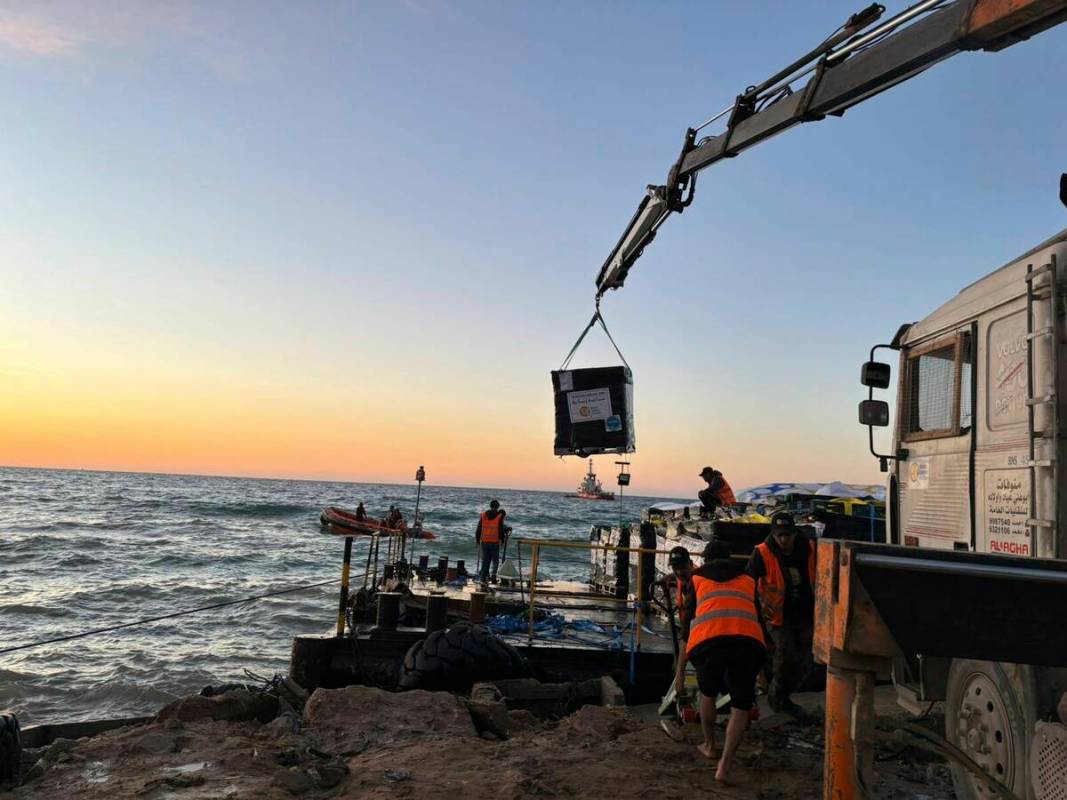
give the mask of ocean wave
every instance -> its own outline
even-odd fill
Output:
[[[256,517],[261,518],[293,516],[320,512],[320,507],[302,504],[278,502],[200,502],[188,503],[185,507],[188,511],[205,514],[238,517]]]
[[[59,608],[42,604],[32,604],[17,603],[0,606],[0,615],[7,616],[21,615],[26,616],[61,617],[66,616],[67,610],[63,608]]]

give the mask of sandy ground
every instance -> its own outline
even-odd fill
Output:
[[[414,692],[382,698],[375,690],[352,686],[341,695],[311,701],[299,726],[294,716],[282,716],[270,723],[172,720],[113,731],[91,739],[53,744],[43,775],[11,793],[13,797],[39,800],[253,798],[330,797],[453,800],[460,794],[496,798],[643,798],[653,791],[658,798],[804,799],[821,797],[822,751],[821,694],[796,698],[812,712],[812,721],[803,724],[765,712],[749,732],[739,754],[735,785],[724,786],[713,781],[714,764],[703,759],[692,746],[673,741],[660,729],[650,708],[619,710],[588,706],[557,723],[542,723],[521,712],[511,712],[513,730],[508,740],[488,740],[477,732],[464,705],[451,695]],[[896,754],[880,751],[877,767],[876,797],[930,800],[953,797],[947,767],[916,750]],[[899,713],[881,697],[879,712]],[[689,733],[695,743],[700,733],[695,728]]]

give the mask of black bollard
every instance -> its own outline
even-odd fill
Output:
[[[395,569],[393,564],[386,564],[383,568],[383,581],[388,582],[393,578]]]
[[[426,616],[426,633],[428,634],[434,631],[444,629],[447,624],[447,598],[445,594],[441,593],[432,593],[427,597]]]
[[[399,619],[399,613],[400,593],[392,592],[378,592],[377,597],[378,606],[377,615],[377,628],[383,630],[395,630]]]
[[[446,578],[449,559],[447,555],[439,557],[437,569],[438,575],[437,579],[438,583],[442,583]]]
[[[457,574],[461,579],[468,576],[465,565],[465,560],[459,559],[456,563]]]

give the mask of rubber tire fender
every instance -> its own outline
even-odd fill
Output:
[[[1014,765],[1010,785],[1000,776],[990,773],[1019,798],[1032,798],[1029,775],[1029,747],[1038,715],[1038,706],[1035,676],[1031,666],[967,659],[954,659],[949,669],[945,706],[945,738],[969,754],[967,743],[963,741],[958,729],[964,702],[991,704],[1007,722],[1007,730],[990,730],[988,735],[1008,737],[1010,755]],[[977,791],[974,777],[963,767],[950,762],[957,800],[985,800],[991,795],[988,790],[981,793]],[[996,688],[995,697],[978,695],[979,687],[972,686],[976,680],[981,681],[983,677]]]
[[[4,712],[0,717],[0,790],[12,788],[19,784],[21,777],[21,739],[20,728],[16,715]]]
[[[488,631],[484,626],[461,622],[446,629],[433,632],[424,639],[417,642],[409,649],[401,664],[398,685],[401,690],[417,689],[436,690],[467,690],[477,680],[523,677],[529,675],[529,668],[524,658],[513,646]]]

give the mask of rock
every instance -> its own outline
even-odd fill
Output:
[[[165,723],[171,719],[187,722],[209,720],[242,721],[255,719],[264,723],[271,721],[277,715],[278,699],[269,694],[238,689],[215,696],[195,695],[178,700],[162,709],[156,717],[156,721]]]
[[[605,675],[600,678],[600,705],[606,707],[622,707],[626,705],[626,700],[624,692],[610,676]]]
[[[592,737],[600,741],[608,741],[613,740],[624,734],[640,729],[641,725],[617,710],[607,709],[596,706],[584,706],[578,711],[565,719],[561,724],[561,728],[565,727],[583,736]]]
[[[183,729],[183,724],[178,718],[170,718],[165,720],[163,726],[164,730],[171,731],[178,731]]]
[[[290,711],[279,715],[264,727],[264,731],[271,736],[280,738],[298,732],[301,724],[298,716],[294,712]]]
[[[173,735],[161,733],[150,733],[141,738],[135,745],[136,749],[142,752],[158,755],[174,752],[178,747],[177,739]]]
[[[472,702],[487,703],[499,702],[503,700],[503,695],[499,688],[494,684],[490,682],[476,682],[472,687],[470,694],[470,698]]]
[[[482,730],[479,735],[482,739],[489,741],[499,741],[501,737],[489,730]]]
[[[348,766],[342,761],[338,761],[327,764],[315,766],[309,770],[309,774],[314,778],[317,784],[320,789],[329,789],[335,787],[343,781],[348,773]]]
[[[274,778],[273,783],[293,795],[299,795],[308,792],[316,787],[316,781],[305,771],[294,767],[289,770],[281,773]]]
[[[308,700],[304,712],[304,723],[309,741],[320,750],[337,754],[352,754],[397,744],[434,739],[472,739],[478,735],[469,711],[457,697],[449,693],[418,690],[401,693],[394,693],[363,686],[352,686],[341,689],[317,689]]]
[[[384,774],[385,780],[392,782],[404,782],[412,779],[411,773],[403,770],[387,770]]]
[[[481,735],[487,732],[494,734],[494,738],[507,739],[510,733],[512,723],[505,704],[501,702],[469,702],[468,706],[474,726]]]

